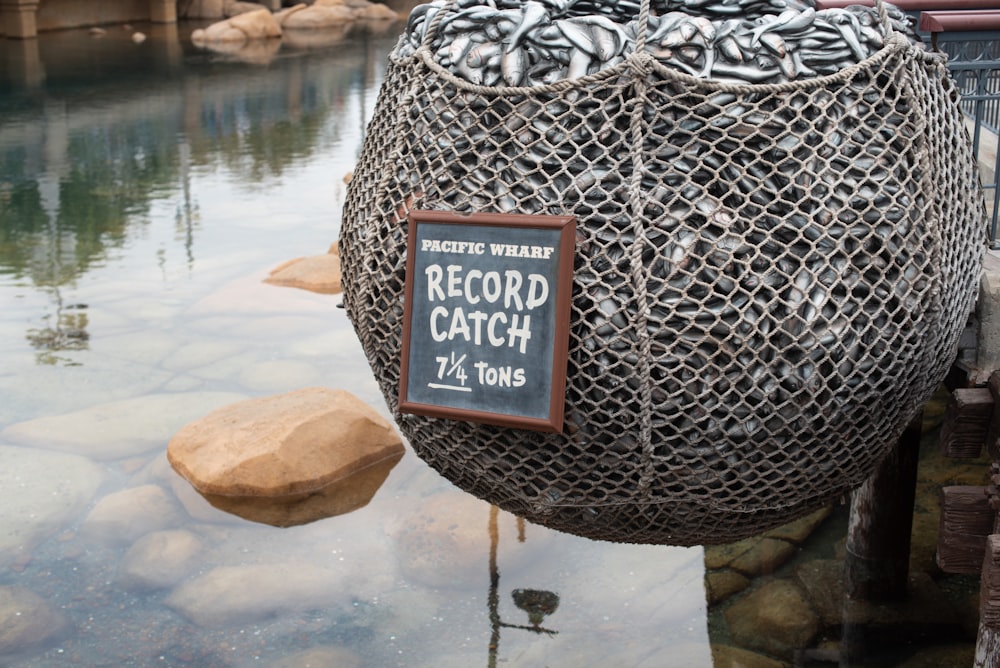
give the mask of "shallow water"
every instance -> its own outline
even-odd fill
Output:
[[[427,666],[712,666],[711,645],[734,643],[722,610],[706,603],[706,549],[599,543],[525,524],[457,490],[408,451],[364,508],[286,529],[246,520],[210,506],[165,462],[166,443],[179,428],[227,402],[317,386],[347,389],[388,417],[388,412],[337,296],[262,284],[271,269],[292,258],[324,253],[338,235],[346,175],[355,163],[398,25],[394,24],[238,56],[199,51],[189,44],[191,26],[141,28],[150,38],[136,45],[125,28],[111,27],[100,39],[80,30],[46,34],[34,42],[0,42],[0,473],[0,627],[32,615],[40,624],[0,650],[0,664],[7,666]],[[933,620],[886,657],[877,643],[867,665],[897,665],[941,643],[967,657],[971,640],[949,620],[938,628]],[[833,559],[844,528],[842,507],[808,541],[794,548],[798,559]],[[836,625],[820,626],[803,647],[826,647],[799,665],[824,665],[838,639]],[[13,612],[3,597],[16,589],[43,601],[30,613]],[[975,580],[945,579],[963,600],[975,591]],[[755,582],[792,578],[792,564]],[[530,591],[546,613],[528,616]],[[146,579],[136,580],[132,567],[142,554]],[[161,552],[147,551],[152,538],[163,539]]]

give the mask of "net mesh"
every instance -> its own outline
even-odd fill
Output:
[[[867,478],[947,372],[976,293],[985,233],[985,208],[956,93],[941,60],[894,34],[875,55],[832,76],[774,85],[732,84],[680,75],[640,52],[591,76],[527,88],[483,87],[458,78],[433,61],[426,49],[391,59],[345,205],[340,241],[345,306],[396,421],[419,456],[457,486],[516,515],[570,533],[608,541],[685,545],[725,542],[762,532],[837,499]],[[577,226],[564,431],[551,434],[397,412],[408,212],[412,209],[576,215]]]

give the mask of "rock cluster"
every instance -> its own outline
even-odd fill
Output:
[[[232,3],[223,7],[218,17],[227,16],[223,20],[193,32],[191,38],[196,45],[243,43],[258,40],[280,39],[284,30],[311,30],[338,27],[357,21],[392,21],[399,18],[398,14],[384,5],[363,0],[317,0],[311,4],[301,4],[273,13],[265,7],[251,3]]]

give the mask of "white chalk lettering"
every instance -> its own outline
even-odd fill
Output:
[[[478,372],[478,380],[481,385],[485,385],[503,387],[522,387],[526,382],[525,373],[523,368],[514,368],[510,366],[491,367],[487,362],[480,361],[473,365]]]
[[[422,239],[421,241],[420,250],[426,252],[436,252],[456,254],[473,254],[480,255],[485,254],[486,250],[485,242],[456,241],[452,240]]]
[[[471,269],[466,273],[461,265],[448,265],[444,267],[438,264],[430,264],[423,270],[427,279],[427,298],[429,302],[442,302],[448,299],[462,300],[471,305],[479,304],[481,300],[493,305],[502,299],[504,309],[520,311],[533,310],[544,305],[549,298],[549,287],[548,280],[543,274],[528,274],[525,282],[525,276],[519,270],[494,271],[483,272],[477,269]]]
[[[433,302],[436,298],[442,302],[445,298],[444,292],[441,289],[440,285],[443,274],[442,268],[438,264],[433,264],[428,266],[425,270],[428,282],[427,286],[428,292],[428,301]]]
[[[459,339],[482,346],[484,329],[487,343],[495,347],[517,348],[521,354],[525,354],[528,342],[531,338],[531,315],[512,314],[509,319],[509,327],[507,314],[501,311],[490,314],[482,311],[474,311],[467,313],[460,307],[450,310],[443,306],[437,306],[430,311],[429,326],[432,339],[437,342],[451,341]]]
[[[555,251],[555,247],[551,246],[518,245],[512,244],[490,243],[490,254],[497,256],[538,259],[549,259]]]

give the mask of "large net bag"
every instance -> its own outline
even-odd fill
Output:
[[[763,0],[734,19],[732,5],[687,0],[680,9],[663,3],[441,1],[417,9],[392,55],[345,205],[340,241],[345,305],[390,409],[419,456],[462,489],[534,522],[573,534],[613,541],[685,545],[725,542],[755,534],[837,500],[866,479],[933,391],[951,364],[977,288],[986,227],[983,198],[957,98],[942,59],[906,37],[891,8],[844,10],[811,34],[802,27],[824,15],[813,8]],[[415,210],[575,215],[577,224],[564,429],[552,434],[398,412],[408,211]],[[845,45],[822,49],[817,37],[839,35]]]

